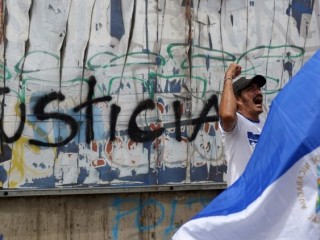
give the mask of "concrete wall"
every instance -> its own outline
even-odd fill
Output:
[[[115,194],[76,195],[62,196],[39,196],[0,198],[0,213],[1,217],[0,232],[0,239],[5,240],[60,240],[64,239],[85,240],[89,239],[106,240],[161,240],[171,239],[170,238],[180,225],[193,216],[215,197],[219,190],[213,190],[209,191],[191,191]]]

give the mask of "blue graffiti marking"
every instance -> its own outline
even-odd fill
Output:
[[[111,27],[110,31],[111,36],[116,38],[120,41],[125,32],[124,27],[122,12],[121,5],[121,1],[115,0],[111,0]]]

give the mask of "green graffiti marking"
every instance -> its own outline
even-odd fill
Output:
[[[22,57],[14,67],[15,72],[19,74],[20,73],[30,73],[42,71],[47,70],[57,69],[57,67],[50,68],[46,69],[42,69],[28,70],[24,70],[19,66],[23,66],[23,62],[24,62],[26,58],[33,54],[41,53],[42,54],[46,54],[54,58],[58,61],[60,60],[59,56],[55,54],[51,53],[47,51],[32,51],[28,53],[23,57]]]
[[[191,61],[197,59],[205,59],[205,65],[190,65],[187,58],[182,59],[180,67],[182,69],[206,67],[208,71],[210,65],[210,61],[220,61],[224,64],[226,62],[235,62],[239,63],[250,54],[250,59],[269,58],[289,59],[298,58],[304,56],[305,50],[301,47],[294,45],[288,45],[270,46],[262,45],[253,48],[240,55],[238,59],[232,54],[225,51],[203,47],[196,45],[191,45],[193,49],[203,50],[203,53],[191,54]],[[118,56],[108,51],[97,53],[91,56],[88,60],[86,65],[88,70],[104,69],[119,66],[157,65],[162,67],[166,65],[166,61],[164,57],[156,53],[145,50],[140,52],[132,52]],[[58,64],[60,60],[58,55],[45,51],[32,51],[20,59],[14,67],[14,71],[19,74],[23,74],[22,89],[21,93],[11,88],[11,91],[19,96],[21,102],[25,102],[25,90],[26,82],[30,81],[48,83],[54,83],[57,81],[34,78],[25,74],[56,69],[59,69]],[[108,94],[110,94],[113,84],[120,79],[124,79],[135,81],[141,83],[151,99],[154,99],[156,88],[155,84],[158,79],[164,79],[168,81],[179,78],[185,79],[189,79],[202,82],[203,86],[201,96],[203,99],[207,90],[207,79],[202,77],[183,74],[176,74],[168,75],[152,72],[148,72],[148,79],[144,79],[137,77],[112,76],[108,82]],[[44,69],[40,68],[31,69],[27,70],[23,69],[23,64],[25,60],[34,54],[44,54],[54,58],[57,62],[57,67]],[[173,43],[168,45],[167,52],[169,58],[175,59],[174,50],[180,47],[188,47],[189,45],[185,43]],[[1,63],[0,65],[4,70],[0,78],[7,80],[12,78],[12,74],[8,68]],[[242,73],[246,75],[255,73],[255,69],[261,67],[261,65],[255,65],[243,70]],[[85,79],[78,78],[62,82],[62,86],[69,86],[75,82],[80,81],[88,81]],[[291,54],[284,56],[278,53],[274,53],[269,50],[277,50],[282,48],[286,52],[290,52]],[[265,76],[268,81],[275,82],[278,87],[279,79],[271,76]],[[265,90],[264,94],[273,94],[278,92],[280,89]],[[265,50],[266,54],[260,53],[255,56],[251,53],[261,50]],[[132,61],[124,63],[124,59],[129,56],[133,57]],[[96,87],[102,92],[106,91],[101,85]],[[102,60],[106,61],[103,63],[94,63]],[[140,57],[142,60],[138,61]],[[49,57],[45,56],[44,59]],[[223,64],[221,67],[225,67]]]
[[[223,63],[227,61],[228,62],[234,62],[236,59],[236,57],[230,53],[220,50],[216,49],[212,49],[194,45],[193,48],[197,48],[208,51],[207,52],[207,54],[192,54],[191,57],[191,61],[198,58],[203,59],[205,59],[206,65],[206,66],[201,65],[199,66],[192,64],[192,68],[207,67],[205,68],[209,69],[209,60],[214,60],[223,62]],[[189,61],[185,60],[184,60],[181,65],[181,66],[182,69],[186,69],[190,68],[189,63]],[[218,53],[222,55],[216,56],[218,55],[214,55],[211,53]],[[227,55],[227,57],[224,56]]]
[[[298,58],[303,56],[305,52],[305,50],[301,47],[299,47],[295,45],[285,45],[273,46],[269,46],[261,45],[263,46],[258,46],[249,50],[241,55],[238,59],[237,62],[238,63],[247,55],[251,52],[262,49],[266,49],[269,50],[283,48],[285,49],[290,48],[296,49],[299,52],[295,55],[291,55],[290,58]],[[268,55],[258,56],[259,57],[254,57],[254,59],[263,58],[278,58],[282,59],[284,57],[281,55],[269,55],[269,52]]]
[[[4,75],[0,75],[0,79],[7,80],[8,80],[12,78],[12,74],[10,72],[7,67],[2,64],[0,64],[0,69],[3,69]]]
[[[103,68],[118,66],[123,66],[123,65],[127,66],[142,65],[151,65],[164,66],[166,62],[164,58],[159,54],[151,52],[147,51],[149,52],[132,52],[118,56],[110,60],[110,63],[103,66]],[[133,56],[137,58],[134,58],[135,62],[129,62],[129,63],[124,60],[122,62],[118,63],[115,62],[121,59],[124,59],[129,56]],[[139,56],[143,57],[145,60],[144,56],[146,55],[148,56],[148,60],[150,60],[150,56],[154,56],[154,62],[146,61],[137,61],[138,58],[139,60]]]
[[[92,63],[94,60],[95,59],[98,57],[105,55],[106,57],[110,57],[112,59],[116,57],[116,55],[110,52],[106,51],[107,52],[103,52],[95,54],[91,57],[89,58],[87,62],[87,67],[88,65],[89,70],[94,70],[98,68],[102,68],[107,65],[100,65],[102,64],[97,65]]]

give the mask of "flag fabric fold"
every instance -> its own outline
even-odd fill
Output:
[[[204,239],[233,240],[254,240],[258,239],[269,240],[292,240],[297,239],[320,240],[320,50],[309,59],[295,76],[290,80],[273,101],[263,130],[254,152],[243,174],[234,184],[224,191],[207,206],[189,221],[182,225],[174,235],[172,240],[197,240]]]

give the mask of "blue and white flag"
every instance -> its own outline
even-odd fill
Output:
[[[173,236],[173,240],[210,240],[214,239],[221,240],[280,240],[320,240],[320,51],[318,51],[287,84],[273,101],[263,130],[255,150],[243,174],[234,184],[224,191],[199,213],[183,225]]]

